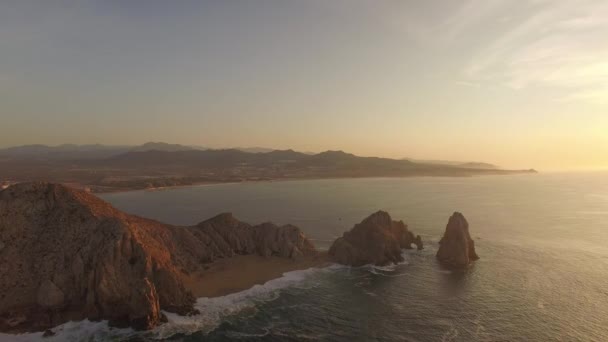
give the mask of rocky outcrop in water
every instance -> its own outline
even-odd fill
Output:
[[[329,250],[329,254],[336,262],[347,265],[358,266],[367,264],[382,265],[400,262],[404,260],[401,254],[403,248],[410,249],[414,243],[418,249],[422,249],[423,245],[420,236],[415,236],[402,221],[393,221],[388,213],[383,211],[378,211],[365,219],[335,241]]]
[[[11,332],[43,330],[70,320],[107,319],[112,325],[133,327],[137,329],[150,329],[163,321],[162,310],[184,314],[192,313],[195,299],[183,285],[182,276],[202,270],[205,263],[239,254],[254,254],[292,258],[312,255],[316,253],[313,245],[296,226],[279,227],[270,223],[254,226],[238,221],[229,214],[222,214],[192,227],[178,227],[123,213],[95,196],[60,185],[44,183],[21,183],[0,191],[0,331]]]
[[[459,212],[455,212],[449,219],[444,235],[439,242],[440,246],[436,256],[441,263],[449,267],[460,268],[467,267],[471,262],[480,259],[476,253],[474,242],[470,236],[468,223],[464,216]]]

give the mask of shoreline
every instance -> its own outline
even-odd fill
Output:
[[[129,192],[150,191],[148,192],[170,190],[182,188],[201,187],[220,185],[239,184],[264,183],[282,182],[303,181],[326,180],[339,180],[362,179],[391,179],[414,178],[466,178],[492,176],[502,176],[519,175],[538,174],[534,172],[522,171],[512,171],[514,172],[502,173],[474,174],[466,175],[416,175],[394,176],[371,176],[349,177],[324,177],[302,178],[282,178],[274,179],[254,180],[206,182],[178,185],[149,188],[133,188],[115,189],[104,191],[90,191],[90,193],[97,195],[125,193]],[[67,182],[66,185],[70,186],[74,186],[78,185],[78,188],[83,189],[89,188],[91,186]]]
[[[332,264],[326,252],[319,252],[316,256],[302,257],[296,260],[292,259],[272,256],[268,257],[257,255],[237,255],[208,264],[205,270],[191,274],[182,274],[182,281],[185,287],[197,298],[215,298],[245,291],[257,285],[263,285],[269,281],[283,277],[285,273],[295,271],[304,270],[317,267],[322,268]]]
[[[267,257],[256,255],[237,255],[208,264],[209,268],[195,274],[188,275],[184,274],[182,280],[185,287],[192,292],[197,301],[201,299],[213,299],[248,291],[257,285],[264,285],[268,282],[282,278],[289,272],[310,270],[316,268],[325,268],[335,264],[330,261],[326,251],[321,251],[316,256],[302,257],[297,260],[273,256]],[[107,325],[107,320],[96,321],[84,320],[69,321],[48,329],[60,337],[67,332],[65,326],[74,326],[83,323],[105,323],[97,328],[104,331],[113,331],[119,336],[130,336],[121,334],[120,330]],[[43,340],[45,331],[31,331],[26,330],[13,332],[0,332],[0,342],[4,338],[24,341]],[[189,316],[167,313],[181,317]],[[162,329],[163,324],[159,325]]]

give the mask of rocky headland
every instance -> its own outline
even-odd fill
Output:
[[[130,326],[137,329],[150,329],[165,320],[161,310],[183,314],[195,313],[193,306],[195,299],[187,280],[193,280],[193,275],[203,273],[213,262],[239,255],[256,255],[293,261],[292,269],[297,269],[299,260],[304,260],[307,267],[323,260],[312,244],[296,226],[279,227],[271,223],[254,226],[238,221],[229,214],[222,214],[192,227],[174,226],[124,213],[91,194],[60,185],[44,183],[21,183],[0,191],[0,331],[13,332],[43,330],[71,320],[89,319],[93,320],[106,319],[114,326]]]
[[[0,331],[12,333],[45,330],[71,320],[108,320],[110,325],[144,330],[153,328],[166,320],[163,311],[184,315],[197,314],[194,304],[197,297],[219,296],[239,291],[281,276],[284,272],[327,265],[331,262],[354,266],[371,264],[380,266],[403,261],[402,249],[424,249],[421,237],[411,232],[403,221],[394,221],[387,212],[379,211],[369,216],[335,241],[328,252],[318,252],[298,227],[290,225],[280,226],[270,223],[251,225],[238,220],[228,213],[221,214],[193,226],[175,226],[121,212],[92,194],[57,184],[34,182],[17,184],[0,191]],[[440,263],[462,268],[478,258],[468,231],[468,223],[460,213],[455,213],[449,221],[437,255]]]
[[[463,215],[456,211],[449,219],[445,232],[439,243],[440,245],[436,256],[440,263],[448,267],[457,268],[465,268],[473,261],[480,259],[475,250],[475,245],[469,233],[469,224]]]
[[[416,246],[418,250],[423,248],[422,240],[420,236],[415,236],[412,232],[408,230],[408,226],[402,221],[393,221],[389,214],[383,211],[379,211],[364,219],[361,223],[357,224],[349,231],[345,232],[343,236],[335,240],[329,251],[330,258],[335,261],[341,264],[356,266],[371,264],[382,266],[392,263],[397,263],[404,260],[401,254],[402,249],[412,249],[412,245]]]

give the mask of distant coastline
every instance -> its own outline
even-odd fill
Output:
[[[186,186],[250,182],[319,179],[337,179],[391,177],[464,177],[480,175],[497,175],[535,173],[535,170],[509,170],[501,169],[492,164],[476,162],[420,161],[374,157],[363,157],[342,151],[327,151],[315,154],[304,153],[291,150],[276,150],[256,152],[240,149],[206,150],[180,145],[157,143],[149,143],[136,147],[85,146],[69,145],[52,147],[46,146],[24,146],[0,150],[0,168],[3,172],[0,185],[5,186],[9,184],[32,181],[45,181],[63,184],[95,193],[103,193],[138,190],[154,190]]]
[[[284,182],[303,181],[326,180],[371,179],[388,179],[411,178],[466,178],[475,177],[496,176],[515,175],[538,174],[538,171],[530,171],[524,170],[522,171],[514,171],[506,173],[496,173],[465,175],[418,175],[396,176],[370,176],[348,177],[325,177],[303,178],[285,178],[271,179],[255,180],[227,181],[203,182],[156,187],[146,188],[139,188],[135,187],[131,188],[107,189],[99,191],[94,191],[89,191],[96,194],[103,194],[120,193],[138,191],[159,191],[177,189],[182,188],[201,187],[218,185],[262,183]],[[80,189],[85,189],[89,187],[76,184],[65,184]]]
[[[96,194],[104,194],[121,193],[137,191],[147,191],[151,192],[184,188],[234,184],[266,183],[279,182],[307,181],[320,180],[363,179],[387,179],[410,178],[462,178],[492,176],[519,175],[532,174],[537,174],[537,171],[531,171],[523,170],[521,171],[516,170],[503,173],[493,173],[466,175],[416,175],[394,176],[379,176],[323,177],[299,178],[256,179],[233,180],[221,181],[205,181],[181,184],[170,185],[154,187],[139,187],[135,186],[127,187],[98,187],[94,185],[76,183],[74,182],[66,182],[61,184]],[[1,189],[22,182],[5,182]]]

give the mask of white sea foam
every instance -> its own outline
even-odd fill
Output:
[[[92,322],[87,320],[76,322],[68,322],[51,329],[56,335],[43,338],[43,332],[21,334],[17,335],[9,334],[0,334],[0,341],[3,342],[13,341],[18,342],[32,342],[39,341],[52,342],[91,341],[104,341],[116,339],[116,340],[125,339],[137,333],[131,329],[117,329],[109,327],[106,321]]]
[[[250,310],[255,310],[256,304],[275,300],[279,295],[279,290],[289,287],[294,287],[306,288],[311,286],[304,281],[315,274],[334,270],[342,267],[337,265],[333,265],[325,268],[314,268],[284,273],[282,277],[271,280],[262,285],[256,285],[247,290],[232,294],[220,297],[208,298],[199,298],[194,307],[199,310],[202,314],[191,316],[181,316],[171,313],[165,312],[169,322],[158,327],[154,331],[159,338],[165,338],[178,333],[188,334],[199,331],[207,332],[212,330],[220,324],[223,319],[232,315]]]
[[[280,290],[290,287],[307,288],[315,285],[306,283],[313,275],[332,271],[344,267],[339,265],[333,265],[323,268],[312,268],[304,270],[293,271],[284,273],[282,277],[271,280],[262,285],[255,285],[250,289],[220,297],[210,298],[199,298],[194,307],[199,310],[202,314],[191,316],[181,316],[172,313],[164,312],[169,321],[149,332],[137,332],[130,329],[118,329],[109,327],[107,321],[92,322],[88,320],[76,322],[68,322],[52,329],[55,335],[47,338],[42,337],[43,332],[21,334],[17,335],[11,334],[0,334],[0,342],[31,342],[42,341],[46,342],[81,341],[93,341],[122,340],[137,335],[151,339],[163,339],[178,333],[190,334],[199,331],[207,332],[213,330],[227,317],[248,310],[255,310],[256,304],[271,301],[278,298]]]
[[[368,295],[373,297],[377,297],[378,295],[376,293],[369,291],[364,291],[364,293]]]
[[[385,275],[385,273],[390,273],[395,272],[398,268],[400,266],[409,264],[409,254],[406,250],[402,250],[402,256],[404,260],[400,262],[396,263],[391,263],[387,265],[383,266],[379,266],[372,264],[367,264],[360,267],[362,269],[368,270],[371,273],[381,275]]]

